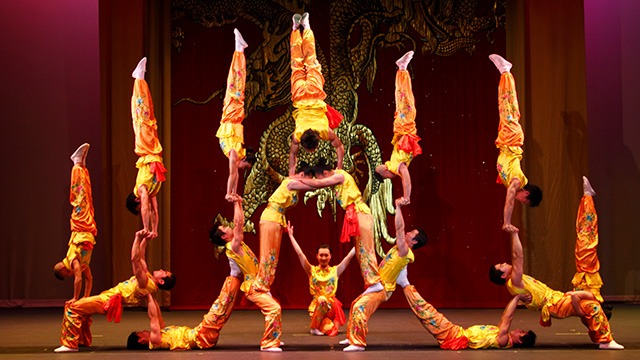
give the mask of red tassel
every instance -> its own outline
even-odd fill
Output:
[[[468,340],[466,337],[462,336],[443,342],[440,346],[442,349],[455,350],[459,350],[466,349],[468,346]]]
[[[327,110],[326,113],[330,128],[334,129],[338,127],[344,117],[336,110],[330,106],[326,105]]]
[[[154,162],[150,163],[150,172],[154,174],[158,182],[164,182],[166,179],[165,173],[168,171],[166,169],[161,162],[157,162]]]
[[[107,319],[110,323],[112,321],[118,324],[121,320],[122,308],[122,297],[120,294],[116,294],[111,296],[107,302],[102,306],[107,313]]]
[[[359,223],[355,206],[355,204],[350,204],[346,209],[340,240],[341,243],[345,243],[350,242],[350,236],[360,236]]]

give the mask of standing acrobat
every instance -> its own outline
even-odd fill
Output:
[[[157,135],[157,123],[154,113],[152,100],[148,85],[144,78],[144,74],[146,70],[146,57],[141,59],[131,76],[135,78],[131,102],[132,122],[135,138],[135,152],[139,157],[136,165],[138,172],[134,189],[127,199],[126,205],[129,210],[137,216],[141,212],[144,229],[149,233],[150,240],[158,237],[158,205],[156,197],[165,179],[166,170],[163,164],[162,153],[163,149]]]
[[[254,164],[256,159],[252,148],[245,148],[242,122],[245,116],[244,107],[244,95],[246,80],[246,62],[244,53],[244,49],[248,46],[238,30],[234,28],[235,40],[235,49],[232,60],[227,79],[227,84],[223,106],[223,112],[219,127],[216,134],[219,139],[220,146],[224,154],[228,157],[229,163],[229,174],[225,199],[231,202],[233,196],[237,194],[238,173],[240,169],[248,169]]]
[[[489,57],[501,74],[498,91],[499,115],[500,119],[498,136],[495,141],[495,145],[500,151],[496,164],[498,173],[497,183],[503,184],[507,189],[506,197],[503,214],[503,230],[512,232],[514,227],[511,222],[515,199],[532,207],[538,206],[542,199],[542,190],[535,185],[529,183],[521,168],[520,162],[522,158],[523,151],[521,147],[524,143],[524,133],[519,122],[520,116],[514,77],[510,72],[512,64],[496,54],[489,55]]]
[[[413,158],[422,153],[422,149],[418,143],[421,139],[417,136],[417,132],[415,120],[416,116],[415,100],[413,95],[411,79],[409,73],[406,69],[413,56],[414,52],[409,51],[396,61],[397,68],[395,83],[395,101],[396,107],[395,111],[393,128],[394,134],[392,141],[394,147],[389,161],[376,167],[376,174],[383,178],[392,178],[398,175],[402,178],[403,192],[402,203],[407,206],[410,202],[411,190],[412,184],[408,167]]]
[[[339,326],[346,323],[346,319],[342,308],[342,304],[336,296],[336,292],[338,287],[338,279],[355,254],[355,248],[352,249],[337,266],[329,266],[332,255],[330,247],[326,244],[322,244],[318,247],[316,256],[319,266],[314,266],[310,264],[293,235],[293,226],[288,222],[287,230],[289,238],[303,268],[309,279],[309,289],[313,299],[309,306],[308,311],[311,318],[310,331],[312,335],[321,335],[335,336],[338,334]]]
[[[310,27],[308,12],[301,15],[296,13],[293,17],[293,23],[290,41],[291,50],[291,88],[293,105],[296,109],[293,112],[295,127],[291,142],[289,164],[289,176],[293,176],[296,168],[297,153],[301,144],[307,151],[314,151],[317,147],[320,140],[327,140],[336,148],[337,162],[337,168],[341,170],[344,156],[344,146],[332,129],[337,127],[342,119],[342,115],[325,103],[326,94],[323,89],[324,83],[324,78],[321,71],[321,66],[316,57],[315,40],[314,34]],[[298,30],[301,25],[303,27],[302,36]]]
[[[90,145],[86,143],[80,146],[70,157],[74,164],[71,175],[70,202],[73,207],[70,220],[71,236],[68,243],[69,247],[65,258],[54,266],[54,275],[61,280],[67,277],[74,276],[74,289],[73,298],[65,303],[69,305],[81,298],[81,292],[84,278],[84,297],[90,296],[93,281],[90,265],[91,257],[97,233],[97,229],[94,217],[94,212],[91,183],[88,169],[86,167],[86,158]]]

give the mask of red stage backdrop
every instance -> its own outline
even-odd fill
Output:
[[[409,279],[426,300],[438,307],[494,307],[506,304],[508,293],[488,280],[489,265],[509,258],[507,235],[500,231],[505,189],[496,183],[495,160],[498,152],[493,144],[498,129],[497,91],[499,73],[488,59],[490,53],[505,53],[505,31],[501,28],[493,34],[494,43],[490,44],[482,31],[475,34],[476,46],[472,54],[461,50],[449,56],[437,56],[421,50],[420,36],[409,30],[416,43],[416,54],[410,66],[417,109],[417,123],[423,154],[414,159],[410,167],[413,184],[412,203],[404,210],[407,228],[422,227],[430,237],[427,246],[416,251],[416,263],[409,265]],[[222,154],[215,136],[222,110],[222,93],[204,105],[184,102],[172,106],[172,224],[171,265],[179,281],[172,293],[172,309],[208,308],[216,297],[229,270],[226,257],[216,262],[207,235],[213,219],[220,212],[229,220],[232,216],[232,205],[224,200],[228,168],[227,158]],[[290,16],[277,19],[258,19],[247,14],[235,16],[231,15],[216,20],[226,23],[221,26],[205,27],[184,16],[174,16],[172,29],[179,27],[184,34],[179,52],[172,50],[172,103],[184,98],[204,101],[215,91],[224,88],[234,46],[233,27],[239,28],[250,46],[245,51],[248,58],[263,45],[264,33],[256,23],[260,21],[275,21],[282,27],[290,27]],[[414,45],[405,40],[402,47],[377,47],[374,53],[377,69],[370,93],[363,78],[359,81],[357,123],[371,128],[380,145],[384,162],[390,157],[394,108],[395,60]],[[333,264],[337,264],[353,245],[339,244],[338,238],[344,212],[338,207],[335,221],[329,208],[319,218],[313,198],[306,206],[301,202],[286,214],[295,226],[295,235],[310,261],[315,264],[315,249],[321,243],[331,244],[333,251]],[[285,233],[283,237],[279,264],[272,292],[285,308],[306,308],[309,303],[308,281]],[[328,61],[332,61],[329,49],[332,5],[315,2],[309,11],[318,46]],[[244,121],[246,144],[257,148],[262,134],[270,122],[284,114],[290,104],[286,103],[267,113],[253,109]],[[346,307],[364,288],[355,258],[340,279],[338,295]],[[269,75],[289,89],[290,68],[284,67]],[[398,291],[383,307],[407,307],[402,292]],[[244,240],[258,255],[259,247],[258,235],[247,233]],[[402,195],[400,179],[393,179],[394,198]],[[351,35],[352,48],[358,44],[360,32],[356,28]],[[251,217],[257,228],[263,204]],[[393,216],[388,215],[389,232],[394,236]],[[490,8],[479,8],[477,16],[490,15]],[[285,48],[272,51],[288,57],[290,52]],[[326,66],[323,72],[328,83],[331,75]],[[274,28],[275,24],[265,24],[264,29]],[[384,243],[385,252],[391,247]]]

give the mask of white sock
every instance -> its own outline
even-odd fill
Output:
[[[505,59],[500,56],[496,54],[493,54],[489,56],[489,58],[494,64],[500,73],[509,72],[512,67],[512,64]]]
[[[132,77],[136,79],[144,79],[144,74],[146,71],[146,64],[147,58],[143,57],[139,62],[136,67],[135,69],[132,73]]]
[[[70,157],[70,158],[73,162],[75,164],[85,165],[86,161],[86,157],[91,144],[85,143],[81,145],[76,149],[76,150]]]
[[[299,14],[294,14],[292,18],[292,30],[294,30],[294,31],[299,29],[301,19],[301,15]]]
[[[229,261],[230,271],[230,276],[239,277],[237,278],[242,278],[242,272],[238,265],[233,259],[229,258],[228,261]]]
[[[248,47],[248,45],[237,28],[234,28],[235,40],[235,51],[242,52],[243,52],[246,47]]]
[[[304,29],[310,29],[309,17],[309,13],[305,12],[302,16],[301,20],[301,24]]]
[[[596,194],[587,177],[585,176],[583,176],[583,191],[584,195],[591,196],[595,196]]]
[[[397,285],[398,285],[403,288],[409,285],[411,285],[410,284],[407,277],[407,266],[405,266],[401,271],[398,276],[396,280]]]
[[[414,51],[409,51],[396,61],[396,64],[399,68],[399,70],[406,70],[409,63],[412,59],[414,54]]]
[[[620,350],[624,349],[624,346],[614,341],[616,340],[613,340],[607,343],[600,343],[599,347],[600,349],[611,350]]]
[[[365,347],[357,345],[350,345],[343,349],[344,352],[363,351],[365,350]]]
[[[368,287],[363,293],[363,295],[366,294],[382,291],[384,288],[380,282],[377,283]]]

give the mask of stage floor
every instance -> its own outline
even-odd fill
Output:
[[[308,334],[309,319],[306,310],[284,310],[283,315],[283,353],[263,353],[258,350],[264,326],[264,318],[258,310],[235,310],[222,331],[217,347],[209,350],[194,350],[183,352],[157,351],[130,351],[126,349],[126,340],[131,331],[149,329],[149,324],[146,311],[138,310],[126,310],[119,324],[108,323],[105,316],[93,316],[93,347],[81,348],[78,353],[54,354],[52,350],[59,346],[62,312],[62,308],[32,309],[0,309],[0,358],[17,358],[112,359],[123,356],[129,359],[160,359],[216,357],[237,360],[261,358],[276,359],[324,359],[328,357],[351,359],[427,358],[432,359],[492,359],[506,356],[510,359],[602,359],[640,359],[640,305],[615,304],[611,324],[615,340],[627,348],[621,351],[603,351],[590,342],[586,329],[577,318],[553,321],[553,327],[543,328],[538,325],[539,313],[523,309],[517,310],[512,328],[532,329],[539,335],[534,349],[480,350],[449,351],[440,349],[435,340],[421,325],[410,310],[378,310],[369,322],[368,346],[366,351],[358,353],[344,353],[338,342],[345,338],[346,325],[341,328],[341,333],[337,337],[314,336]],[[498,324],[502,309],[443,309],[443,313],[453,322],[464,327],[479,324]],[[163,315],[167,325],[197,326],[206,311],[164,311]]]

